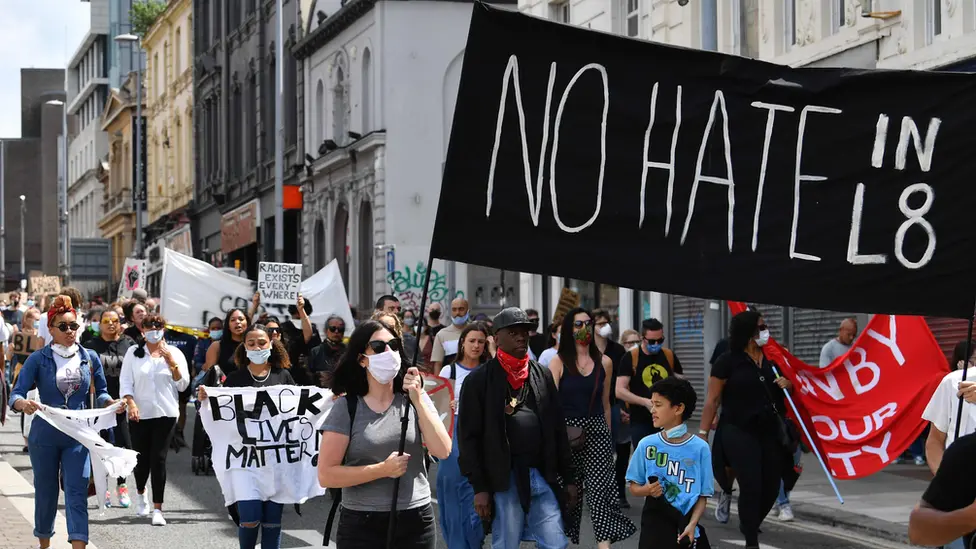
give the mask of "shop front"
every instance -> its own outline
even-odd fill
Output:
[[[212,263],[219,267],[232,267],[236,270],[243,271],[246,278],[251,278],[256,275],[260,258],[258,237],[261,217],[259,200],[255,199],[222,215],[220,233],[220,256],[212,258],[219,261]]]

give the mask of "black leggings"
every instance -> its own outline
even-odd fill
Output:
[[[162,504],[166,480],[166,458],[170,447],[176,424],[176,418],[166,417],[152,418],[130,423],[130,432],[133,449],[138,452],[138,460],[134,472],[138,493],[144,493],[148,481],[151,475],[152,487],[152,500],[154,504]]]
[[[631,446],[631,442],[629,441],[624,443],[620,443],[615,445],[616,456],[615,460],[615,480],[618,492],[621,499],[625,499],[627,494],[625,477],[629,464]]]
[[[738,509],[740,522],[740,531],[744,534],[747,547],[759,547],[758,536],[760,526],[778,497],[782,474],[784,451],[771,436],[761,436],[733,425],[727,424],[721,426],[717,434],[721,439],[721,446],[726,462],[734,471],[739,487]],[[724,491],[731,493],[731,486],[721,486]]]

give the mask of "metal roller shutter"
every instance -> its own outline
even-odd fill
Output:
[[[669,346],[680,360],[685,377],[689,380],[697,392],[699,404],[693,416],[694,419],[699,419],[707,388],[707,384],[705,376],[704,317],[706,301],[702,299],[682,296],[671,296],[670,305],[671,316]]]
[[[934,317],[925,317],[926,322],[938,342],[946,357],[950,362],[950,368],[955,368],[951,361],[954,347],[958,343],[966,339],[968,328],[968,320],[958,319]]]
[[[827,341],[836,337],[841,323],[846,318],[856,317],[856,314],[808,309],[792,309],[791,352],[797,357],[811,366],[818,366],[822,348]]]

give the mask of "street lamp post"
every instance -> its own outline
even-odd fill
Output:
[[[20,269],[21,289],[26,289],[27,276],[25,260],[25,231],[26,195],[20,195],[19,197],[21,202],[20,209]]]
[[[68,284],[70,270],[68,218],[67,173],[68,140],[67,127],[67,105],[65,101],[57,100],[52,100],[45,102],[49,105],[62,107],[62,129],[59,144],[58,174],[59,234],[59,261],[61,265],[60,269],[64,284]]]
[[[136,212],[136,242],[135,257],[142,258],[143,252],[143,220],[142,215],[145,197],[145,182],[143,176],[142,141],[142,80],[143,66],[141,46],[141,39],[133,34],[126,33],[115,37],[114,40],[119,43],[128,43],[133,44],[139,49],[138,56],[137,83],[137,97],[135,135],[136,175],[134,179],[136,188],[134,189]]]
[[[276,79],[277,85],[275,107],[276,130],[275,153],[274,189],[275,207],[275,222],[274,245],[276,262],[284,262],[284,246],[283,215],[284,199],[283,195],[284,161],[284,133],[285,129],[283,107],[284,67],[284,41],[283,0],[277,0],[277,32],[276,51],[277,55],[276,72]]]

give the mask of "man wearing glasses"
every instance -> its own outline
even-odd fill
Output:
[[[641,329],[642,339],[640,346],[624,355],[617,365],[616,398],[629,405],[631,440],[635,448],[643,438],[660,431],[654,427],[651,412],[652,405],[650,388],[655,383],[673,375],[680,377],[683,372],[679,358],[670,350],[663,347],[665,340],[663,324],[657,319],[652,318],[643,321]]]
[[[345,323],[342,317],[333,314],[327,321],[325,340],[319,345],[312,349],[309,358],[309,367],[316,379],[317,385],[326,389],[331,383],[331,378],[336,366],[346,347],[343,341],[345,329]]]

